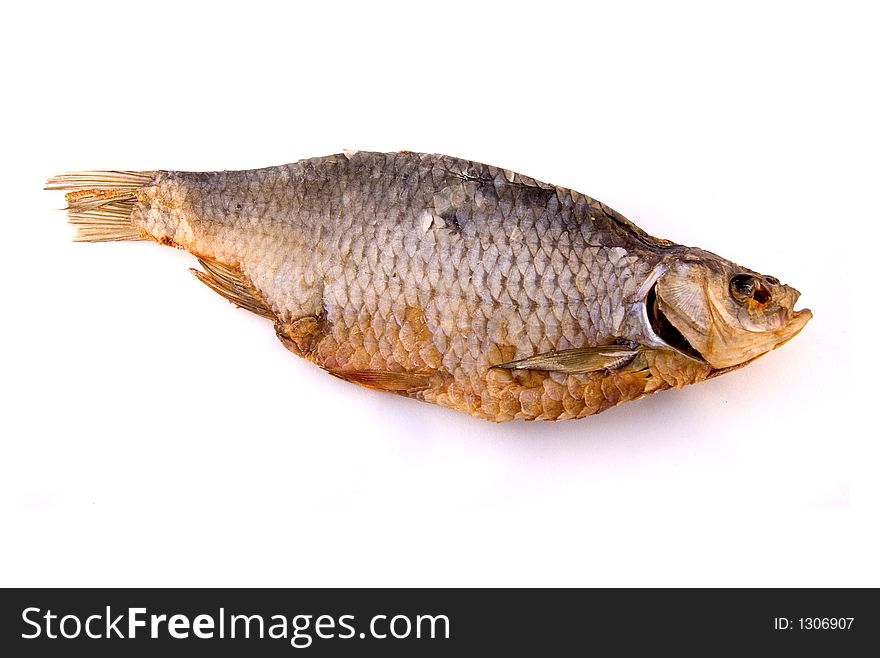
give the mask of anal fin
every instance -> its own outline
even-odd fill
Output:
[[[530,357],[493,366],[499,368],[518,370],[536,370],[577,374],[616,369],[625,365],[635,358],[640,350],[618,345],[611,345],[599,347],[579,348],[543,353]]]
[[[339,370],[327,370],[333,375],[368,388],[403,394],[414,393],[428,388],[432,373],[416,372],[398,372],[375,370],[355,370],[351,371]]]
[[[193,268],[190,270],[196,277],[210,288],[237,306],[261,316],[276,321],[276,316],[263,299],[261,295],[239,269],[226,266],[216,261],[200,257],[199,262],[204,271]]]

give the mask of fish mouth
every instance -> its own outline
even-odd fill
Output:
[[[782,330],[776,332],[776,336],[781,337],[770,350],[758,354],[740,363],[731,366],[713,369],[708,376],[708,378],[713,378],[725,373],[739,369],[751,363],[767,353],[785,344],[797,335],[812,317],[812,313],[810,309],[803,309],[799,311],[792,311],[788,322]]]
[[[812,317],[812,311],[808,308],[797,311],[793,311],[786,325],[779,331],[775,333],[780,339],[773,348],[775,349],[785,344],[798,334]]]
[[[808,308],[799,310],[795,310],[795,306],[801,296],[801,292],[791,286],[785,286],[790,295],[790,309],[785,325],[778,333],[786,342],[798,334],[812,317],[812,311]]]

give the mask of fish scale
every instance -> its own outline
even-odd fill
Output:
[[[182,172],[100,172],[64,175],[49,182],[51,187],[70,190],[71,221],[82,225],[82,239],[150,239],[189,250],[204,260],[207,270],[199,276],[227,298],[275,320],[276,331],[288,349],[353,382],[458,409],[489,420],[576,418],[661,389],[692,383],[723,371],[691,346],[674,346],[689,315],[680,313],[674,329],[656,319],[659,336],[646,318],[663,312],[660,306],[647,307],[652,284],[661,295],[671,264],[704,258],[709,271],[735,265],[710,254],[654,238],[591,197],[506,170],[446,156],[409,153],[348,152],[257,170],[204,173]],[[792,288],[779,287],[793,306]]]
[[[388,286],[384,273],[366,254],[369,245],[392,257],[386,262],[401,275],[402,287],[417,290],[431,269],[424,262],[440,262],[440,276],[432,279],[439,317],[426,328],[447,372],[463,392],[483,397],[469,374],[475,367],[489,376],[491,340],[485,329],[488,317],[501,313],[506,327],[507,352],[513,358],[530,355],[560,342],[557,323],[548,324],[532,308],[565,304],[576,309],[577,326],[564,347],[575,347],[614,340],[611,305],[620,306],[602,283],[613,283],[613,267],[603,249],[586,248],[596,231],[584,233],[584,224],[566,213],[591,212],[588,197],[563,194],[563,203],[547,203],[558,196],[554,187],[533,187],[530,180],[514,175],[511,182],[474,163],[420,156],[404,158],[409,167],[400,167],[402,157],[359,153],[309,161],[305,164],[209,177],[169,173],[156,188],[158,200],[172,196],[181,206],[170,210],[154,200],[143,211],[142,227],[152,236],[180,238],[181,217],[199,217],[217,233],[206,232],[204,242],[197,237],[185,246],[202,254],[238,265],[284,322],[322,312],[333,329],[333,348],[351,341],[351,358],[342,364],[318,348],[321,365],[397,370],[426,367],[417,350],[394,350],[401,337],[400,323],[386,319],[408,307],[400,286]],[[492,252],[511,254],[496,272],[507,281],[505,294],[492,296],[484,284],[473,297],[473,266],[489,250],[482,245],[492,246]],[[435,211],[464,210],[456,213],[459,230],[446,230],[433,240],[427,240],[415,222],[422,210],[433,206]],[[535,256],[540,251],[569,264],[584,285],[580,296],[562,292],[556,271],[542,266],[540,274]],[[320,228],[340,186],[344,211],[332,217],[330,234],[336,233],[338,250],[316,258],[314,251],[323,239]],[[289,280],[308,282],[303,295],[290,295],[285,281],[265,276],[266,260],[288,264]],[[256,217],[276,241],[275,248],[257,250],[241,228]],[[536,385],[507,390],[505,395],[520,395],[524,406],[515,415],[521,417],[547,416],[534,400]],[[577,227],[571,241],[574,248],[559,252],[552,241],[552,226]],[[377,316],[386,320],[383,328],[396,330],[365,342],[362,324]],[[400,219],[389,227],[382,203],[387,199],[399,204]],[[320,277],[333,294],[322,295],[318,309],[314,286]],[[444,380],[437,391],[419,391],[419,397],[443,399]],[[474,180],[462,181],[457,171],[464,171],[466,176],[491,179],[491,189]],[[310,180],[336,178],[342,185],[309,185]],[[602,231],[603,214],[590,217],[589,225]],[[653,253],[639,263],[643,273],[652,267]],[[345,312],[349,302],[367,314]],[[433,335],[458,331],[444,340],[433,340]],[[527,237],[510,240],[514,228]],[[440,189],[425,188],[424,182],[433,181]],[[479,189],[482,203],[471,203]],[[575,379],[590,380],[588,375],[570,375]],[[575,253],[578,246],[585,248],[580,258]],[[229,213],[233,198],[238,211]]]

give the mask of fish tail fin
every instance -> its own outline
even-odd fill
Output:
[[[47,181],[45,190],[66,191],[68,221],[78,229],[73,240],[83,242],[92,242],[149,239],[132,224],[132,213],[137,202],[139,191],[153,181],[156,172],[106,171],[67,172],[53,177]]]

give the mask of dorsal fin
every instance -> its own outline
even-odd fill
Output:
[[[278,320],[275,314],[268,306],[259,293],[241,271],[237,268],[230,267],[208,258],[200,258],[199,263],[204,269],[204,272],[194,268],[190,270],[196,277],[210,288],[237,306],[269,319]]]

